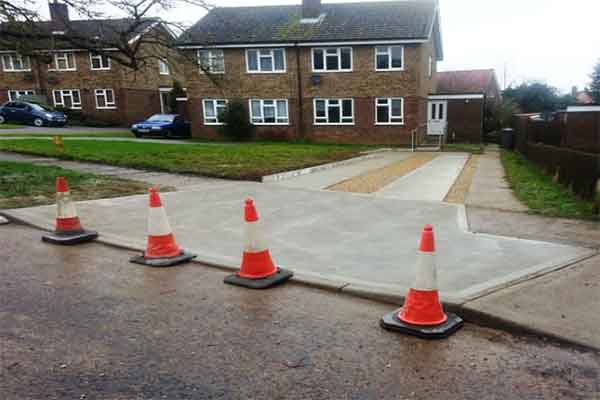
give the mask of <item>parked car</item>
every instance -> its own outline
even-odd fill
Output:
[[[0,124],[7,122],[15,122],[19,123],[32,124],[38,127],[46,125],[49,126],[64,126],[67,122],[67,117],[63,112],[57,111],[48,106],[34,103],[19,101],[10,101],[0,106]]]
[[[130,130],[139,138],[146,136],[159,136],[167,138],[176,138],[174,137],[186,138],[190,138],[190,124],[184,120],[182,116],[177,114],[155,114],[146,120],[132,125]]]

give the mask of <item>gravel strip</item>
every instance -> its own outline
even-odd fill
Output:
[[[411,172],[437,157],[438,154],[428,153],[416,153],[409,158],[379,169],[373,170],[366,173],[335,184],[327,188],[327,190],[360,193],[373,193],[392,183],[395,180]]]
[[[445,202],[459,204],[464,204],[468,193],[479,161],[480,155],[471,155],[470,157],[458,178],[451,188],[444,200]]]

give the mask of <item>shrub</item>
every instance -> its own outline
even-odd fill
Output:
[[[177,98],[184,97],[186,96],[186,92],[184,91],[182,86],[180,82],[176,80],[173,83],[172,89],[170,93],[169,94],[169,107],[172,112],[177,112],[178,108],[178,105]]]
[[[251,139],[254,132],[254,126],[250,123],[248,113],[242,101],[238,100],[231,100],[228,104],[224,112],[219,115],[219,120],[225,124],[220,126],[219,131],[223,136],[235,141],[242,141]]]

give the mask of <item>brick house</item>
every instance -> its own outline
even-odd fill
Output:
[[[193,136],[214,138],[218,136],[219,113],[231,99],[241,99],[247,108],[251,120],[256,126],[257,135],[262,138],[302,138],[326,142],[410,144],[412,131],[417,130],[423,135],[427,116],[428,95],[436,91],[436,64],[443,56],[437,1],[403,1],[323,4],[318,0],[303,0],[303,5],[215,8],[179,38],[179,48],[198,63],[186,63],[185,70],[189,113]]]
[[[153,113],[168,111],[168,92],[172,89],[174,80],[183,80],[183,69],[174,67],[171,57],[162,60],[156,59],[136,71],[111,60],[110,54],[119,50],[108,48],[97,48],[102,55],[82,49],[73,48],[73,44],[60,39],[68,35],[91,38],[103,42],[111,42],[111,35],[119,35],[127,30],[130,24],[128,19],[70,20],[67,5],[55,2],[49,4],[51,20],[36,23],[35,28],[47,35],[51,32],[52,40],[42,39],[27,48],[27,55],[19,54],[16,46],[6,45],[0,50],[0,104],[17,98],[21,95],[41,95],[47,97],[48,103],[57,107],[80,111],[87,119],[118,125],[127,125],[145,118]],[[161,34],[171,34],[152,20],[148,20],[129,36],[132,44],[142,36],[156,29],[161,29]]]

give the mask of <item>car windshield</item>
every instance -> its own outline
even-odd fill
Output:
[[[31,108],[37,111],[42,111],[51,112],[55,111],[55,110],[48,106],[46,106],[39,104],[30,104]]]
[[[150,122],[172,122],[175,116],[173,115],[159,114],[157,114],[152,116],[147,120]]]

